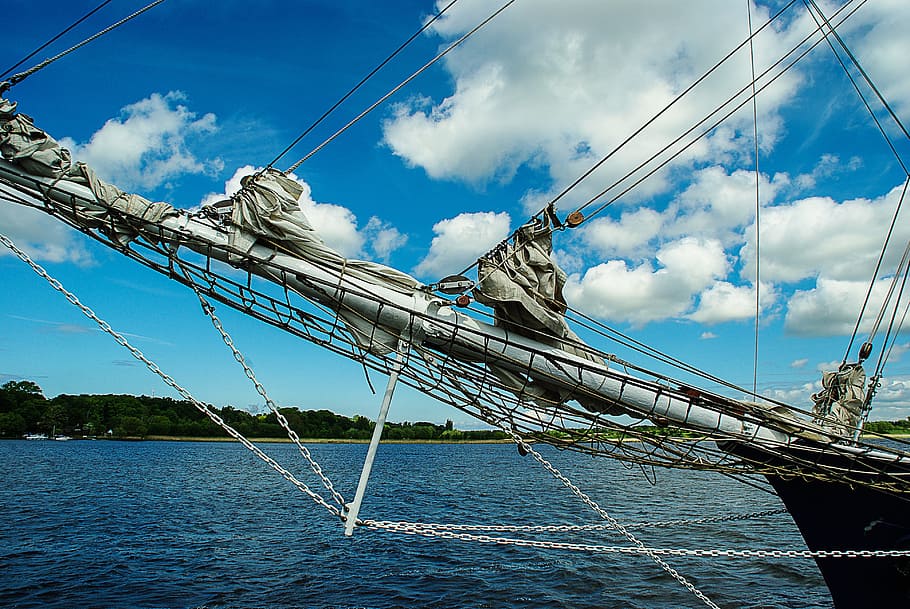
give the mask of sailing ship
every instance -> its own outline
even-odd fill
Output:
[[[41,210],[142,265],[257,320],[391,377],[388,400],[395,380],[511,434],[523,452],[536,442],[640,465],[710,471],[741,478],[764,477],[782,499],[814,555],[838,609],[909,606],[910,590],[910,454],[899,444],[872,441],[861,432],[881,380],[880,366],[868,379],[865,364],[876,349],[885,354],[891,344],[864,343],[835,370],[825,374],[821,389],[803,404],[787,404],[719,380],[573,311],[562,293],[567,277],[552,257],[553,240],[590,219],[581,209],[565,215],[552,201],[467,270],[426,283],[384,264],[345,257],[325,243],[299,206],[303,187],[287,173],[269,166],[247,177],[233,196],[191,210],[125,192],[101,178],[89,165],[79,162],[11,100],[15,79],[0,86],[0,182],[5,199]],[[689,143],[723,124],[730,111],[752,101],[764,87],[818,44],[843,46],[837,30],[850,17],[849,3],[830,15],[810,2],[818,27],[762,75],[753,75],[746,89],[685,134]],[[726,389],[711,391],[621,357],[579,335],[619,342],[642,356]],[[349,528],[358,523],[356,501],[344,515]],[[896,286],[907,277],[906,259],[893,274]],[[900,289],[895,292],[892,318],[899,320]],[[682,87],[679,100],[692,89]]]

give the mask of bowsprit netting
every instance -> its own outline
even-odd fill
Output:
[[[428,294],[419,285],[414,292],[428,303],[424,308],[403,306],[401,300],[362,280],[353,261],[309,259],[304,264],[280,243],[263,236],[256,239],[256,247],[245,252],[229,242],[231,228],[224,214],[209,208],[193,214],[177,210],[165,221],[151,222],[142,216],[100,201],[90,190],[69,181],[24,175],[5,162],[0,168],[5,198],[41,209],[144,265],[241,312],[361,364],[367,370],[390,374],[394,358],[390,330],[393,326],[410,337],[402,364],[401,381],[417,390],[524,439],[638,464],[715,471],[736,475],[794,475],[871,486],[896,494],[908,494],[905,475],[892,468],[910,458],[906,451],[863,443],[849,444],[824,436],[809,414],[796,408],[772,409],[696,389],[633,365],[579,342],[573,346],[591,356],[583,359],[555,347],[504,332],[456,310],[451,301]],[[715,419],[685,420],[657,430],[650,423],[666,424],[666,403],[681,403],[686,411],[708,413]],[[744,453],[730,448],[760,438],[759,430],[788,439],[784,442],[751,442],[757,450]],[[629,406],[625,398],[645,392],[652,404]],[[591,379],[616,387],[612,398],[605,398]],[[739,433],[731,430],[728,420],[742,421]],[[355,306],[364,300],[375,304],[367,310]],[[509,375],[496,374],[496,369],[508,369]]]

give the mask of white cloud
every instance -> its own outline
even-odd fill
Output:
[[[652,5],[633,1],[596,3],[570,0],[556,4],[531,0],[514,5],[445,59],[454,83],[452,94],[436,101],[420,95],[398,106],[394,117],[384,125],[385,141],[397,155],[436,178],[457,178],[475,182],[509,178],[521,164],[547,171],[555,190],[570,182],[620,143],[744,38],[744,31],[717,26],[717,22],[743,24],[744,9],[725,0],[702,3],[704,10],[694,10],[686,3],[664,3],[659,20],[654,18]],[[717,102],[746,86],[750,72],[748,52],[742,52],[640,134],[633,145],[623,149],[595,173],[596,177],[572,193],[582,197],[596,192],[668,142],[716,107]],[[715,130],[709,138],[685,152],[683,163],[720,156],[751,156],[750,112],[743,111],[733,119],[732,127]],[[795,71],[786,74],[764,93],[760,110],[765,148],[775,142],[780,125],[774,114],[780,103],[791,96],[800,77]],[[445,40],[454,40],[492,11],[489,4],[478,0],[453,7],[433,28]],[[756,42],[759,61],[778,55],[789,42],[785,33],[768,30]],[[636,197],[664,189],[664,173],[638,188]],[[529,206],[538,205],[547,193],[530,193]],[[756,21],[764,20],[766,8],[757,8]]]
[[[402,247],[406,244],[408,239],[407,235],[402,234],[398,229],[381,220],[376,216],[371,217],[363,231],[366,243],[373,252],[378,260],[383,262],[387,262],[392,252]]]
[[[509,235],[510,217],[507,213],[480,212],[476,213],[463,213],[453,218],[443,220],[433,225],[433,230],[436,235],[433,239],[428,254],[415,268],[415,272],[418,276],[437,278],[447,275],[460,272]]]
[[[910,54],[910,39],[906,34],[910,19],[907,9],[907,3],[902,0],[881,0],[864,6],[857,14],[857,18],[849,23],[851,33],[856,31],[855,53],[861,63],[874,81],[880,84],[883,93],[891,102],[898,115],[905,115],[910,107],[910,82],[906,77],[906,67],[903,59]]]
[[[300,208],[325,243],[347,257],[365,257],[369,249],[379,260],[386,260],[397,249],[404,245],[407,240],[397,229],[376,217],[372,217],[363,229],[359,229],[357,218],[348,208],[330,203],[321,203],[313,200],[310,185],[293,174],[288,175],[304,188],[299,201]],[[224,193],[210,193],[203,198],[201,204],[206,205],[228,198],[240,190],[242,178],[262,169],[247,165],[237,169],[225,183]]]
[[[597,217],[582,226],[581,231],[583,242],[588,246],[606,256],[634,257],[641,254],[648,245],[658,236],[666,221],[664,215],[647,208],[641,208],[636,210],[624,212],[618,221],[608,217]]]
[[[790,300],[785,322],[787,331],[797,335],[815,336],[838,335],[850,335],[856,323],[856,317],[859,312],[868,289],[868,283],[860,281],[847,281],[819,278],[814,289],[796,291]],[[866,309],[859,331],[864,333],[870,331],[879,308],[884,299],[891,280],[885,279],[876,282],[871,293],[869,305]]]
[[[869,279],[900,194],[897,188],[877,200],[855,199],[838,203],[830,198],[814,197],[763,209],[761,219],[761,272],[763,280],[793,282],[818,275],[837,280]],[[746,245],[740,254],[750,266],[754,264],[754,230],[750,227],[746,232]],[[897,243],[906,243],[910,235],[910,224],[898,223],[893,240]],[[896,250],[889,259],[891,261],[900,254]]]
[[[737,320],[754,319],[756,311],[756,295],[754,286],[735,286],[726,281],[718,281],[701,293],[697,310],[688,316],[691,320],[703,323],[714,324]],[[776,301],[777,295],[769,285],[762,284],[759,299],[760,312],[764,311]]]
[[[694,297],[728,272],[729,263],[720,243],[715,240],[703,241],[689,237],[664,245],[657,254],[658,268],[654,268],[647,262],[631,269],[624,260],[615,260],[592,267],[583,276],[571,275],[564,291],[567,299],[580,309],[606,319],[642,324],[655,320],[685,315],[692,305]]]
[[[223,164],[219,159],[200,161],[189,151],[188,140],[210,134],[217,130],[215,115],[210,113],[199,117],[179,102],[184,100],[183,94],[173,91],[166,94],[154,93],[147,98],[121,108],[121,117],[109,120],[85,143],[78,143],[69,138],[61,138],[61,144],[72,150],[74,159],[85,162],[94,168],[99,175],[123,189],[151,189],[184,174],[214,173],[223,169]]]
[[[66,225],[43,212],[17,204],[0,201],[0,225],[4,234],[34,260],[54,263],[69,262],[82,266],[90,266],[95,264],[93,257],[75,231]],[[11,251],[4,247],[0,247],[0,256],[12,255]]]

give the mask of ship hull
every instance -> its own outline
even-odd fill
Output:
[[[787,508],[811,551],[861,551],[910,550],[910,498],[907,493],[879,490],[872,485],[848,483],[805,476],[768,475],[767,478]],[[843,557],[815,559],[828,587],[836,609],[894,609],[910,607],[910,557],[906,556],[885,557]],[[780,450],[773,453],[739,443],[725,443],[724,449],[753,461],[760,461],[770,464],[788,457]],[[893,474],[910,474],[910,466],[901,463],[898,470],[891,469]],[[840,466],[858,469],[856,459],[845,460]]]

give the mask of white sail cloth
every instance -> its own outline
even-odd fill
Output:
[[[404,294],[411,294],[422,285],[416,279],[395,269],[374,262],[347,258],[325,244],[300,208],[298,201],[304,189],[299,183],[276,170],[269,169],[256,176],[249,176],[242,181],[243,189],[231,198],[231,223],[233,228],[229,241],[234,256],[241,260],[257,241],[264,240],[277,249],[332,271],[339,275],[344,274],[362,281],[365,292],[369,293],[369,286],[378,284]],[[366,350],[385,355],[395,350],[400,337],[384,331],[373,321],[343,308],[337,311],[359,345]]]
[[[859,423],[865,401],[865,390],[866,374],[861,364],[844,364],[836,371],[823,372],[822,383],[823,390],[811,396],[814,402],[813,413],[816,417],[816,423],[826,430],[841,436],[851,436]]]
[[[564,317],[567,307],[562,291],[567,279],[565,272],[552,259],[552,232],[546,224],[531,223],[520,228],[511,241],[505,243],[478,261],[478,283],[473,291],[474,299],[494,309],[495,325],[559,348],[604,366],[604,361],[592,352],[569,327]],[[543,406],[562,403],[573,397],[584,405],[584,397],[569,396],[538,380],[533,382],[526,377],[496,366],[490,366],[499,379],[515,393],[527,396]],[[598,402],[597,410],[603,411],[602,402]]]
[[[36,127],[29,116],[15,112],[17,104],[0,98],[0,154],[6,159],[16,164],[31,175],[75,182],[88,187],[99,201],[108,207],[74,201],[82,218],[94,218],[98,223],[91,227],[103,230],[109,237],[123,246],[138,235],[138,230],[125,218],[110,214],[108,209],[112,208],[131,218],[146,222],[159,222],[163,217],[176,215],[177,211],[169,203],[154,203],[138,195],[127,193],[100,179],[92,169],[83,163],[72,164],[70,152],[40,128]]]
[[[274,248],[363,281],[366,293],[371,285],[379,284],[405,294],[412,293],[422,285],[411,276],[386,266],[368,261],[347,259],[324,243],[299,207],[298,200],[304,189],[296,182],[273,169],[245,182],[244,188],[231,199],[230,238],[230,257],[237,261],[243,260],[257,241],[265,240]],[[79,225],[101,230],[117,243],[125,245],[138,236],[145,223],[155,224],[164,218],[185,213],[166,203],[153,202],[138,195],[125,192],[99,178],[90,167],[82,163],[73,164],[70,152],[40,128],[26,115],[16,112],[16,104],[0,97],[0,154],[30,175],[77,183],[88,187],[97,199],[97,205],[85,200],[73,200],[74,213],[79,216]],[[397,347],[399,337],[385,332],[375,326],[375,320],[364,319],[350,311],[340,310],[339,314],[362,348],[385,355]],[[278,271],[268,271],[279,284],[282,280]]]

